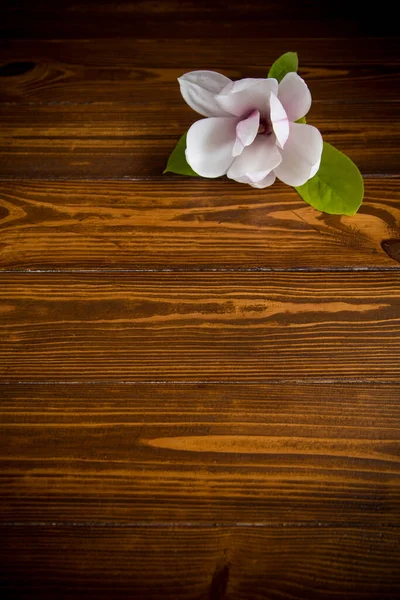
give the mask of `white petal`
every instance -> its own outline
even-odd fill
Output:
[[[308,87],[302,78],[297,73],[291,72],[286,75],[279,84],[278,93],[278,97],[282,104],[287,114],[290,121],[296,121],[307,114],[311,105],[311,94]]]
[[[257,134],[260,122],[260,112],[256,110],[251,113],[249,117],[239,122],[236,127],[236,141],[233,150],[233,156],[237,156],[242,153],[243,149],[251,144],[254,140]]]
[[[280,165],[274,169],[276,176],[285,183],[292,186],[298,186],[302,185],[316,173],[319,167],[322,151],[323,143],[321,134],[316,128],[310,125],[302,124],[290,123],[290,131],[288,140],[283,150],[281,150],[282,156],[282,161]]]
[[[215,96],[221,92],[224,87],[225,87],[232,81],[223,75],[212,71],[194,71],[185,74],[178,79],[182,96],[188,105],[194,110],[200,114],[206,116],[230,116],[215,100]]]
[[[189,130],[187,136],[186,159],[189,164],[195,172],[204,177],[218,177],[226,173],[230,166],[233,160],[232,152],[236,137],[236,131],[237,119],[231,117],[227,118],[212,118],[202,119],[194,123]]]
[[[279,165],[282,159],[279,151],[276,145],[275,136],[259,135],[251,145],[244,148],[242,154],[235,159],[227,173],[229,178],[242,182],[244,177],[247,183],[254,184],[259,183],[266,178],[269,173]]]
[[[244,79],[230,83],[216,96],[216,100],[223,109],[236,116],[246,116],[252,111],[256,109],[260,111],[261,116],[266,116],[269,112],[270,92],[277,94],[278,84],[276,79],[270,78],[268,79]]]
[[[273,129],[276,136],[278,147],[283,148],[288,138],[289,134],[289,121],[286,112],[278,98],[277,98],[273,92],[271,92],[270,99],[270,117]]]
[[[256,182],[252,181],[249,177],[244,176],[241,178],[237,178],[236,181],[248,184],[255,188],[261,189],[267,187],[271,185],[275,182],[276,177],[273,171],[265,177],[260,181]]]
[[[320,166],[321,160],[321,156],[317,163],[313,166],[311,170],[310,177],[311,179],[318,171]]]

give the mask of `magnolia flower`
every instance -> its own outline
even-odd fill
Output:
[[[187,135],[186,160],[195,172],[204,177],[214,178],[225,174],[230,178],[257,188],[264,188],[274,183],[276,177],[288,185],[299,186],[315,175],[319,168],[323,144],[320,132],[312,125],[296,123],[298,119],[306,115],[311,105],[311,94],[304,80],[292,71],[279,82],[275,78],[257,79],[244,79],[234,82],[223,75],[213,71],[192,71],[178,78],[183,98],[192,109],[207,118],[195,122],[190,128]]]

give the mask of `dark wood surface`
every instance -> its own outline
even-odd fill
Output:
[[[398,226],[400,219],[400,193],[397,179],[373,177],[365,180],[365,199],[357,215],[350,217],[320,214],[301,200],[295,191],[277,182],[268,191],[246,188],[226,179],[215,182],[205,179],[195,181],[173,175],[129,182],[115,181],[56,181],[20,180],[2,182],[0,192],[0,270],[74,270],[95,269],[101,271],[168,269],[183,271],[211,269],[263,270],[304,269],[385,268],[397,273],[400,257]]]
[[[109,383],[62,385],[47,381],[43,383],[9,384],[2,410],[2,437],[9,454],[3,458],[3,489],[14,493],[14,501],[0,506],[2,522],[56,522],[106,525],[114,522],[126,526],[133,522],[150,525],[183,524],[197,526],[252,524],[268,527],[337,526],[343,528],[360,523],[369,527],[394,525],[397,519],[400,490],[398,467],[397,428],[400,410],[397,384],[328,382],[315,384],[308,381],[259,384]]]
[[[393,380],[400,376],[400,276],[398,272],[339,273],[197,273],[120,273],[116,274],[4,273],[2,279],[3,314],[6,318],[0,334],[1,345],[0,356],[4,380],[13,382],[21,380],[21,372],[29,381],[83,381],[116,379],[122,381],[266,381],[280,379],[295,380],[303,377],[322,378]]]
[[[127,527],[55,526],[14,527],[11,537],[9,528],[1,527],[6,571],[3,590],[19,598],[49,598],[60,597],[69,599],[93,597],[126,599],[169,598],[216,600],[233,597],[242,600],[294,598],[307,598],[314,600],[336,597],[349,599],[374,598],[393,600],[400,594],[398,574],[395,567],[400,558],[398,538],[392,528],[378,527],[367,528],[289,527],[280,528],[239,526],[233,527],[176,526],[158,527]],[[38,588],[41,595],[33,596]]]
[[[139,0],[135,2],[102,0],[59,0],[49,6],[48,0],[37,0],[34,5],[30,0],[6,0],[0,32],[3,37],[14,38],[43,39],[98,38],[123,37],[127,38],[148,37],[156,39],[185,39],[189,37],[212,38],[250,38],[259,36],[268,42],[271,37],[299,37],[304,38],[350,36],[358,37],[398,34],[397,24],[388,15],[384,1],[380,6],[380,11],[366,5],[362,10],[350,0],[338,0],[334,3],[322,3],[315,0],[306,0],[302,3],[276,0],[269,0],[267,4],[264,0],[203,0],[201,4],[194,0],[157,0],[153,1]],[[193,53],[197,50],[188,48],[188,52]]]
[[[165,101],[168,108],[168,122],[165,126],[165,114],[158,103],[117,105],[105,103],[69,105],[69,101],[56,106],[45,104],[0,104],[0,124],[2,135],[0,150],[3,178],[20,179],[23,172],[25,178],[44,179],[112,179],[137,180],[143,177],[161,177],[166,161],[182,131],[186,131],[193,121],[193,111],[175,102],[179,94],[176,80],[173,94],[175,101],[171,106]],[[381,104],[351,104],[351,112],[341,104],[318,105],[309,112],[315,115],[313,122],[324,132],[324,138],[347,153],[359,166],[367,178],[374,175],[397,176],[400,159],[400,112],[399,103],[385,103],[383,117]],[[156,97],[158,92],[157,87],[147,93],[152,97]]]
[[[400,464],[399,459],[400,339],[399,50],[396,18],[388,18],[385,7],[352,11],[352,2],[204,2],[164,0],[147,2],[9,0],[2,7],[0,57],[0,586],[6,600],[100,599],[185,600],[397,600],[400,596]],[[267,190],[255,190],[228,180],[199,180],[162,173],[170,150],[197,116],[182,101],[176,78],[186,71],[202,68],[218,70],[233,78],[265,76],[272,61],[286,50],[299,51],[300,71],[310,85],[314,100],[309,119],[326,138],[356,161],[365,177],[365,201],[355,218],[320,214],[302,201],[293,190],[278,183]]]

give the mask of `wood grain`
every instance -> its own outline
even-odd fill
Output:
[[[185,72],[202,68],[219,71],[233,79],[248,77],[266,77],[270,66],[282,53],[294,48],[299,54],[301,76],[305,78],[313,94],[313,102],[341,103],[345,102],[371,104],[398,100],[399,70],[400,57],[395,39],[371,40],[371,49],[361,45],[364,54],[354,49],[354,43],[349,40],[315,40],[315,46],[303,40],[270,40],[266,49],[265,39],[241,40],[232,45],[231,40],[211,40],[206,45],[195,39],[174,42],[147,40],[57,40],[34,42],[19,41],[3,42],[0,46],[0,102],[39,102],[43,103],[64,102],[72,103],[105,102],[144,103],[161,101],[166,104],[181,101],[177,79]],[[249,64],[249,49],[253,58]],[[188,46],[193,47],[192,53],[187,51]],[[342,108],[343,118],[348,113]]]
[[[164,524],[169,522],[185,524],[226,524],[251,523],[275,526],[326,523],[344,526],[359,523],[372,525],[396,523],[400,503],[400,472],[398,457],[400,451],[398,385],[285,383],[278,385],[190,385],[123,384],[55,385],[47,384],[1,385],[0,463],[2,482],[0,490],[0,520],[22,522],[131,523]]]
[[[371,267],[398,268],[400,261],[395,245],[400,243],[400,197],[397,179],[366,179],[364,202],[358,214],[352,217],[335,216],[319,213],[301,200],[295,191],[277,182],[269,191],[258,190],[226,180],[216,181],[166,177],[156,181],[116,182],[50,182],[28,181],[3,182],[0,191],[0,268],[21,270],[50,269],[179,269],[291,269]]]
[[[0,56],[4,66],[16,61],[74,66],[79,69],[88,67],[103,68],[114,70],[149,67],[191,69],[207,68],[218,69],[259,69],[259,77],[282,54],[290,50],[298,52],[300,71],[312,67],[321,67],[333,68],[341,72],[350,74],[350,69],[356,67],[364,70],[400,66],[400,55],[397,37],[371,37],[355,43],[353,38],[341,35],[331,38],[315,37],[311,39],[296,37],[269,37],[267,44],[264,35],[259,38],[236,38],[234,45],[229,38],[209,38],[204,43],[204,37],[196,38],[187,36],[183,39],[153,38],[136,37],[96,39],[0,39]],[[371,86],[376,95],[368,99],[368,103],[378,99],[378,90]],[[105,71],[98,71],[99,84],[106,74]],[[384,103],[385,99],[381,97],[379,101]],[[17,73],[7,75],[15,77]],[[335,96],[331,101],[337,101]]]
[[[50,6],[45,0],[38,0],[34,6],[27,0],[21,0],[17,3],[5,0],[0,31],[0,36],[4,38],[31,38],[148,37],[174,39],[185,39],[189,36],[206,39],[211,37],[226,38],[261,37],[268,41],[270,37],[318,37],[399,35],[393,19],[387,18],[387,11],[359,7],[343,0],[338,0],[334,3],[321,3],[316,0],[309,0],[301,4],[271,0],[267,4],[262,0],[243,1],[237,0],[221,0],[217,3],[211,0],[203,0],[201,4],[193,0],[172,0],[155,2],[100,1],[87,0],[73,3],[67,0],[62,0]]]
[[[296,379],[301,377],[382,380],[398,378],[400,369],[399,273],[327,273],[252,273],[156,273],[120,273],[115,275],[75,274],[5,273],[1,275],[3,325],[1,329],[0,365],[3,378],[10,381],[46,379],[72,381],[105,380],[268,381],[280,378]]]
[[[133,179],[148,176],[160,176],[164,169],[169,155],[179,138],[196,119],[195,113],[181,101],[173,106],[168,104],[169,119],[165,119],[165,104],[128,105],[120,106],[111,105],[41,106],[0,105],[0,123],[2,134],[0,141],[0,179],[20,179],[22,173],[25,178],[44,179],[48,178]],[[321,130],[325,140],[330,142],[349,155],[357,164],[363,174],[399,175],[400,159],[400,119],[396,119],[400,111],[400,104],[385,105],[385,111],[379,104],[365,105],[345,109],[342,105],[316,106],[309,120]],[[179,92],[175,83],[175,95],[179,101]]]
[[[166,598],[170,600],[279,600],[323,600],[334,597],[349,600],[395,600],[400,592],[398,531],[385,530],[329,529],[291,528],[279,530],[260,528],[185,528],[173,527],[165,529],[102,527],[16,527],[10,539],[6,528],[1,528],[6,550],[4,563],[3,586],[7,600],[61,598],[67,599],[92,598],[132,598],[143,600]]]
[[[398,25],[385,6],[352,10],[352,2],[263,0],[47,1],[4,0],[0,25],[0,320],[0,587],[5,600],[110,600],[397,600],[400,596],[399,506],[400,250],[399,221],[400,129]],[[283,52],[299,52],[300,72],[310,86],[314,101],[308,119],[332,143],[356,161],[365,178],[366,198],[355,218],[319,214],[279,183],[265,193],[225,180],[201,180],[161,174],[177,139],[197,117],[181,100],[176,77],[189,70],[213,69],[234,78],[265,76],[271,63]]]

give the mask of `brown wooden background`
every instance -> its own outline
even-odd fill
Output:
[[[243,2],[183,0],[126,2],[8,1],[2,8],[0,52],[0,460],[1,592],[6,599],[331,600],[397,600],[400,596],[399,506],[400,318],[399,56],[396,19],[381,5],[352,14],[350,2]],[[197,180],[161,173],[175,142],[197,117],[181,100],[176,78],[187,70],[216,69],[234,78],[265,76],[272,61],[289,49],[299,52],[300,72],[310,86],[314,100],[309,119],[330,141],[356,161],[365,177],[365,202],[356,217],[329,216],[315,211],[283,184],[259,191],[227,180]]]

